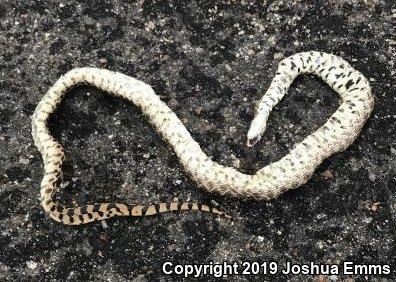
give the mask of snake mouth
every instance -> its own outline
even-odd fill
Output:
[[[260,138],[257,136],[254,137],[249,139],[248,137],[246,144],[246,145],[248,148],[252,147],[258,142]]]

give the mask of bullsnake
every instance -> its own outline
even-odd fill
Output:
[[[86,67],[72,69],[57,80],[40,101],[32,117],[32,133],[35,144],[42,155],[44,164],[44,175],[41,185],[41,203],[45,211],[56,221],[72,225],[83,224],[116,216],[141,216],[177,210],[200,210],[223,214],[217,209],[195,203],[172,202],[145,206],[116,203],[106,203],[92,204],[76,207],[66,207],[53,200],[54,193],[59,190],[62,180],[62,164],[65,158],[63,148],[50,133],[47,124],[48,118],[60,104],[63,97],[71,87],[80,84],[89,84],[114,95],[128,100],[139,107],[156,130],[173,149],[185,170],[196,183],[208,191],[239,198],[250,198],[258,200],[270,200],[290,189],[298,187],[307,182],[314,172],[316,167],[326,158],[347,148],[356,138],[373,109],[374,101],[368,81],[364,76],[343,59],[334,55],[321,52],[312,51],[295,54],[282,60],[279,64],[276,74],[267,91],[258,104],[255,116],[247,133],[247,147],[253,146],[259,141],[266,128],[266,123],[271,110],[282,98],[298,74],[311,73],[318,76],[340,95],[341,101],[339,108],[319,129],[308,136],[281,159],[262,168],[252,175],[243,174],[232,167],[227,167],[214,162],[202,150],[173,111],[155,93],[149,85],[136,79],[120,73],[103,69]]]

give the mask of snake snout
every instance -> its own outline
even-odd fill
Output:
[[[246,146],[249,148],[254,146],[259,140],[260,139],[259,136],[254,136],[256,137],[249,138],[247,139]]]

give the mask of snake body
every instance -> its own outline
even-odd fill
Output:
[[[62,181],[62,164],[65,158],[63,148],[50,133],[47,124],[47,120],[61,102],[63,97],[71,87],[80,84],[88,84],[119,97],[127,99],[139,107],[156,130],[173,149],[185,170],[198,185],[209,191],[240,198],[252,198],[258,200],[270,200],[290,189],[295,188],[305,183],[313,174],[317,166],[326,158],[347,148],[356,138],[373,109],[374,101],[369,84],[366,78],[343,59],[334,55],[321,52],[312,51],[295,54],[284,59],[279,63],[277,71],[266,93],[260,100],[253,120],[247,134],[247,146],[252,146],[258,142],[265,130],[267,120],[272,109],[282,98],[295,78],[300,74],[309,73],[317,75],[341,96],[341,104],[323,126],[308,136],[281,159],[262,168],[252,175],[243,174],[234,168],[221,165],[213,161],[202,150],[173,111],[157,96],[151,87],[143,82],[120,73],[103,69],[86,67],[73,69],[57,80],[40,101],[32,117],[32,133],[35,144],[42,155],[44,164],[44,175],[41,185],[41,202],[45,211],[54,219],[65,224],[82,224],[115,216],[140,216],[176,210],[201,210],[224,214],[216,209],[194,203],[163,203],[147,206],[116,203],[104,203],[73,207],[66,207],[53,200],[54,193],[58,190]]]

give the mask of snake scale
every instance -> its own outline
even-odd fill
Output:
[[[293,80],[300,74],[308,73],[317,75],[341,96],[340,106],[322,126],[299,143],[283,158],[264,167],[252,175],[243,174],[234,168],[221,165],[213,161],[202,150],[173,111],[155,93],[151,87],[143,82],[120,73],[103,69],[86,67],[72,69],[60,78],[56,82],[47,92],[39,103],[32,117],[32,133],[35,144],[42,155],[44,164],[44,175],[41,185],[41,202],[44,209],[54,220],[71,225],[83,224],[116,216],[142,216],[177,210],[200,210],[225,215],[221,211],[202,204],[181,202],[161,203],[153,205],[132,205],[117,203],[106,203],[92,204],[76,207],[65,207],[53,199],[55,193],[59,190],[62,180],[62,164],[65,158],[63,148],[50,133],[47,124],[49,116],[54,112],[69,89],[77,84],[89,84],[114,95],[128,100],[139,107],[156,130],[173,149],[184,169],[197,184],[208,191],[239,198],[252,198],[258,200],[270,200],[290,189],[298,187],[307,182],[321,162],[328,157],[347,148],[356,138],[373,109],[374,101],[369,84],[366,78],[343,59],[337,56],[321,52],[312,51],[295,54],[282,60],[279,64],[276,74],[264,96],[259,101],[255,116],[247,133],[247,146],[254,146],[264,133],[270,112],[286,93]]]

